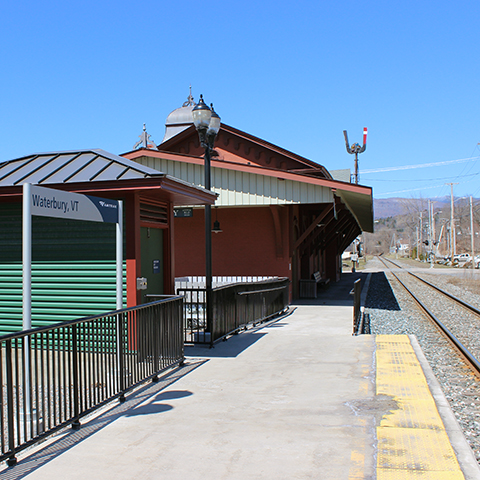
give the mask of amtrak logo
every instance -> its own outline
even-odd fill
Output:
[[[99,201],[99,204],[103,207],[109,208],[113,208],[116,209],[117,207],[117,205],[115,204],[108,203],[104,201]]]

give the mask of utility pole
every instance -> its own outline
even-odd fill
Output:
[[[419,230],[417,225],[416,227],[416,246],[417,244],[416,260],[419,261],[419,250],[420,246],[419,241]]]
[[[429,246],[431,246],[432,234],[432,215],[431,204],[431,200],[428,200],[428,236]]]
[[[433,247],[433,202],[429,200],[428,201],[428,205],[429,223],[429,227],[428,231],[429,233],[429,237],[428,244],[429,250],[430,268],[433,268],[433,257],[432,259]]]
[[[446,255],[450,253],[451,248],[450,245],[451,239],[451,235],[449,232],[450,224],[448,228],[447,227],[447,223],[445,223],[445,233],[446,249],[445,253]]]
[[[433,239],[432,250],[436,243],[436,226],[434,212],[434,201],[432,201],[432,223]]]
[[[439,255],[443,232],[446,231],[446,226],[444,222],[443,225],[441,227],[438,240],[435,251],[436,256]],[[445,251],[448,251],[448,241],[447,241],[446,240],[447,246],[447,247]],[[445,234],[445,238],[448,240],[448,237]]]
[[[473,200],[471,195],[470,198],[470,219],[471,239],[471,249],[472,265],[472,269],[476,268],[475,267],[475,259],[474,244],[473,215]]]
[[[450,233],[450,242],[451,264],[453,264],[453,258],[456,251],[455,227],[454,222],[454,202],[453,189],[453,185],[457,185],[459,183],[455,183],[451,182],[452,183],[446,183],[446,185],[450,185],[451,189],[451,210]]]
[[[419,248],[420,250],[422,243],[423,245],[423,211],[421,211],[420,214],[420,241]]]

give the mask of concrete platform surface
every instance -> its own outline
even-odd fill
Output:
[[[349,289],[340,289],[337,302],[334,288],[327,294],[329,302],[320,298],[313,304],[294,305],[291,314],[272,323],[254,328],[217,345],[214,349],[188,347],[186,366],[167,372],[159,382],[146,385],[129,396],[124,404],[115,403],[94,416],[78,431],[67,430],[32,450],[19,454],[19,463],[14,468],[0,467],[0,479],[103,479],[307,479],[480,478],[478,467],[437,384],[422,372],[429,369],[414,340],[403,336],[396,337],[352,336],[352,308],[343,301]],[[426,434],[415,437],[412,431],[429,428]]]

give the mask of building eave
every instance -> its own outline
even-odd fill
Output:
[[[214,156],[211,160],[211,167],[220,168],[242,172],[252,173],[288,180],[298,181],[315,185],[326,186],[333,189],[339,189],[364,194],[371,195],[372,189],[371,187],[343,182],[337,180],[320,178],[302,173],[289,172],[272,168],[215,160]],[[142,157],[150,157],[171,160],[199,165],[204,165],[204,157],[199,157],[145,149],[141,149],[122,154],[127,158],[133,160]]]
[[[140,193],[144,195],[149,195],[160,196],[164,201],[168,201],[176,205],[199,205],[214,204],[217,195],[204,189],[205,188],[195,186],[167,175],[163,174],[154,178],[133,179],[113,182],[91,182],[60,184],[51,184],[45,185],[49,188],[90,195],[100,196],[105,195],[109,197],[121,197],[126,193]],[[22,185],[14,186],[0,188],[0,201],[18,200],[23,194]]]
[[[254,165],[242,164],[217,160],[213,157],[211,161],[211,168],[215,168],[255,174],[273,178],[280,180],[288,180],[316,186],[324,187],[329,189],[343,200],[348,207],[362,231],[373,232],[373,195],[371,187],[349,183],[331,179],[314,177],[307,174],[290,172]],[[132,160],[139,159],[143,157],[150,157],[187,163],[201,166],[205,165],[203,157],[191,156],[143,149],[130,152],[123,155]]]

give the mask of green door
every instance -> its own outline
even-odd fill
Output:
[[[163,230],[154,228],[142,227],[141,230],[141,276],[147,278],[147,289],[142,291],[142,296],[146,294],[163,294],[164,290],[163,247]]]

